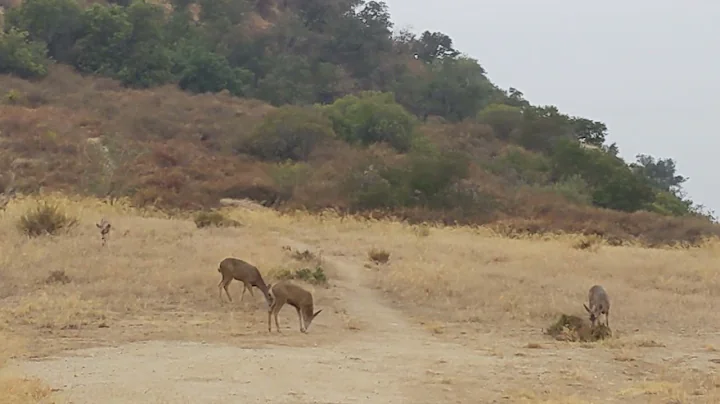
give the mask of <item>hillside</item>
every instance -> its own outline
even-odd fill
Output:
[[[481,64],[453,47],[452,39],[440,32],[409,33],[395,30],[383,2],[310,0],[260,1],[202,0],[194,3],[178,0],[160,5],[142,2],[81,2],[74,0],[29,0],[7,4],[0,41],[0,165],[4,184],[20,193],[56,190],[114,199],[127,196],[135,206],[197,210],[217,207],[222,198],[249,198],[280,209],[335,209],[341,212],[391,216],[410,220],[468,224],[489,224],[505,235],[564,231],[599,235],[617,244],[634,238],[651,245],[681,242],[696,244],[708,235],[720,235],[711,215],[684,195],[674,160],[643,155],[630,164],[617,156],[619,146],[605,143],[608,129],[601,121],[565,115],[553,106],[532,105],[517,88],[502,89],[491,82]]]

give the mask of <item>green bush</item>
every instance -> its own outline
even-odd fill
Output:
[[[286,269],[279,272],[276,277],[279,279],[296,279],[304,281],[313,284],[317,284],[322,285],[327,284],[328,280],[327,276],[321,266],[317,266],[313,269],[307,268],[303,268],[295,270],[288,270]]]
[[[54,235],[58,234],[62,231],[66,231],[77,225],[78,221],[75,217],[70,216],[57,206],[46,202],[43,202],[30,209],[24,214],[20,218],[18,222],[18,229],[24,234],[31,237],[35,237],[45,235]]]
[[[284,160],[306,160],[315,148],[319,144],[334,137],[331,122],[322,112],[313,107],[283,106],[268,114],[262,122],[253,132],[249,138],[241,140],[237,149],[267,160],[279,161]]]
[[[32,41],[28,39],[29,34],[25,31],[21,31],[15,28],[11,28],[8,32],[0,32],[0,73],[5,74],[13,74],[23,78],[33,78],[46,76],[48,72],[48,66],[50,62],[47,56],[47,49],[45,43]]]
[[[414,135],[415,117],[394,100],[394,94],[368,91],[355,95],[348,95],[337,100],[333,104],[323,107],[332,121],[333,127],[338,136],[350,143],[367,145],[381,142],[385,142],[400,152],[406,152],[412,147]]]

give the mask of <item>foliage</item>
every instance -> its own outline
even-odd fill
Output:
[[[327,284],[328,280],[327,276],[324,270],[321,266],[317,266],[313,269],[309,268],[303,268],[294,270],[290,270],[286,269],[281,271],[276,275],[277,279],[295,279],[302,280],[309,283],[322,285]]]
[[[0,73],[9,74],[14,74],[20,77],[27,78],[44,77],[47,73],[49,61],[46,56],[46,48],[44,43],[30,40],[27,32],[12,27],[7,33],[0,32]]]
[[[381,142],[386,142],[399,151],[403,152],[409,150],[413,141],[415,123],[413,118],[403,107],[396,103],[392,93],[364,92],[357,95],[348,95],[338,100],[331,105],[324,107],[333,124],[335,132],[342,138],[351,143],[358,143],[366,145]]]
[[[552,156],[553,167],[552,171],[555,179],[560,180],[573,173],[580,175],[593,188],[592,201],[596,206],[630,212],[646,208],[654,202],[655,194],[647,179],[635,173],[620,159],[598,150],[585,149],[575,142],[565,141],[559,143]]]
[[[316,146],[334,137],[332,123],[320,110],[310,107],[284,106],[268,114],[260,125],[256,128],[248,139],[243,139],[239,149],[261,158],[272,161],[291,160],[307,160]]]
[[[62,231],[67,231],[78,224],[77,218],[67,214],[58,206],[47,202],[41,202],[21,215],[18,222],[18,229],[24,234],[31,237],[36,237],[44,235],[54,235],[58,234]]]

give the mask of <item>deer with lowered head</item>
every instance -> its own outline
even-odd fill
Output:
[[[278,314],[280,310],[286,303],[295,308],[297,312],[299,320],[301,333],[306,333],[310,325],[314,319],[323,309],[313,313],[314,307],[312,293],[295,284],[287,281],[282,281],[270,285],[271,303],[268,313],[268,331],[271,332],[271,316],[274,315],[277,332],[281,333],[278,321]]]
[[[224,289],[229,300],[232,302],[232,299],[228,291],[229,284],[235,279],[243,282],[244,286],[241,296],[241,302],[247,289],[250,291],[251,296],[254,296],[252,287],[258,288],[263,294],[269,307],[271,303],[271,298],[268,291],[269,287],[265,283],[257,267],[243,260],[230,257],[222,260],[217,270],[222,274],[222,279],[218,285],[219,291],[219,296],[222,302],[222,289]]]
[[[588,295],[589,307],[583,303],[585,309],[589,314],[593,328],[601,315],[605,315],[605,326],[609,328],[609,319],[610,301],[607,293],[603,287],[599,285],[595,285],[590,288]]]

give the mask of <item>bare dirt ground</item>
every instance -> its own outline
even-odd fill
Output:
[[[611,323],[614,338],[597,344],[557,342],[541,333],[555,315],[580,307],[593,276],[559,264],[576,256],[572,252],[539,274],[495,267],[498,262],[526,259],[538,262],[530,244],[515,256],[493,243],[492,254],[481,245],[490,239],[445,233],[411,239],[384,225],[312,225],[301,220],[276,219],[266,216],[244,216],[245,228],[198,230],[189,222],[139,218],[124,219],[131,230],[104,251],[86,243],[93,227],[62,240],[6,244],[4,252],[20,254],[28,264],[0,274],[10,289],[1,289],[4,331],[25,339],[26,349],[1,372],[38,378],[54,390],[37,401],[60,403],[350,403],[357,402],[380,403],[711,403],[720,401],[720,379],[715,376],[720,357],[720,336],[715,332],[717,277],[705,265],[715,262],[716,252],[659,252],[672,269],[676,260],[689,265],[683,272],[654,266],[654,279],[619,268],[603,273],[615,302]],[[284,244],[299,250],[321,251],[331,281],[328,287],[307,285],[316,297],[316,308],[324,308],[306,335],[300,333],[295,311],[288,307],[279,314],[283,334],[267,333],[267,315],[259,292],[238,302],[242,287],[236,282],[229,288],[236,301],[220,305],[215,287],[220,277],[214,268],[225,253],[273,266],[286,263],[280,256]],[[368,264],[366,252],[369,245],[386,247],[406,264],[392,263],[384,267]],[[425,288],[422,270],[437,267],[451,258],[471,263],[457,280],[451,267],[427,273],[436,289]],[[73,281],[65,285],[39,285],[38,280],[57,265],[66,268]],[[623,255],[622,249],[602,253],[583,253],[578,260],[609,262],[606,254]],[[532,294],[544,289],[547,301],[533,305]],[[422,256],[432,244],[434,259]],[[486,259],[482,262],[472,255],[475,250]],[[74,252],[60,258],[59,250]],[[565,279],[563,286],[549,278]],[[47,258],[57,253],[55,263]]]

